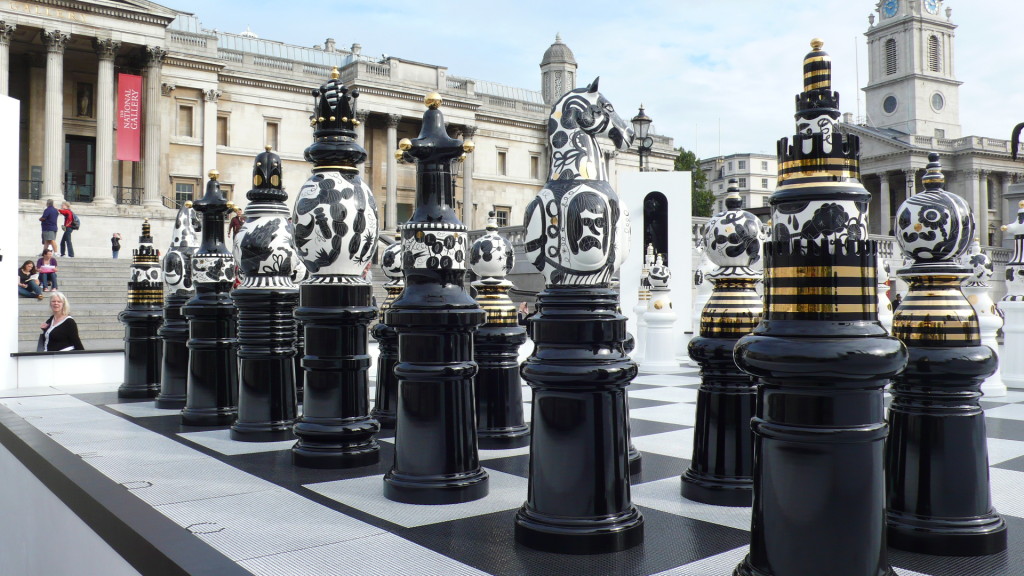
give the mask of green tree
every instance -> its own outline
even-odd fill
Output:
[[[692,215],[698,217],[708,217],[712,216],[715,199],[714,194],[708,189],[706,176],[700,167],[700,160],[696,157],[695,153],[680,147],[676,149],[679,153],[674,162],[674,170],[679,171],[690,171],[692,184],[691,197]]]

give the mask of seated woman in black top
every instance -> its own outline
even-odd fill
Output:
[[[53,315],[45,322],[40,325],[43,332],[43,344],[42,351],[54,351],[85,350],[79,337],[77,326],[73,318],[69,316],[70,306],[66,297],[61,292],[55,291],[50,296],[50,309]]]
[[[30,260],[26,260],[18,270],[19,277],[18,292],[20,297],[43,299],[42,290],[38,281],[38,273],[34,263]]]

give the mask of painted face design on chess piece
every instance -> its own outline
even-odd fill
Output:
[[[663,258],[659,255],[655,264],[650,268],[649,279],[650,283],[653,288],[666,288],[670,282],[671,278],[671,270],[663,263]]]
[[[967,202],[958,196],[944,192],[926,192],[915,195],[903,203],[898,210],[896,222],[897,240],[904,252],[918,262],[951,262],[966,251],[974,233],[974,220]]]
[[[318,172],[304,184],[297,195],[293,216],[296,248],[305,265],[312,273],[320,275],[359,275],[372,256],[378,233],[378,227],[375,201],[371,192],[357,177],[347,178],[337,171]]]
[[[402,254],[402,242],[396,242],[383,251],[381,258],[381,266],[385,275],[392,280],[401,280],[403,277],[403,271],[401,254]]]
[[[989,256],[982,251],[978,239],[971,242],[970,253],[966,259],[966,264],[972,268],[972,275],[966,279],[965,283],[971,284],[986,285],[987,280],[991,278],[994,273],[994,269],[992,261]]]
[[[490,231],[474,242],[470,251],[470,266],[474,273],[483,278],[503,278],[510,272],[514,263],[514,254],[511,243],[494,231]]]
[[[706,241],[708,258],[719,267],[742,267],[749,266],[759,261],[761,256],[761,224],[759,219],[749,212],[741,210],[731,210],[717,215],[708,223],[708,230],[705,237]]]
[[[292,276],[295,257],[293,246],[285,229],[288,222],[282,217],[253,217],[250,212],[250,218],[239,232],[235,240],[234,255],[243,277],[266,275],[271,276]]]

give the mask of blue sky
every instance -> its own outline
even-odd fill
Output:
[[[793,96],[801,90],[802,60],[812,37],[821,37],[833,60],[833,84],[840,93],[843,112],[863,113],[863,94],[857,88],[867,82],[867,50],[864,37],[874,0],[635,0],[631,2],[596,0],[432,3],[349,0],[344,2],[301,0],[157,0],[168,7],[196,14],[206,28],[239,33],[248,27],[262,38],[311,47],[332,36],[340,48],[359,42],[365,55],[383,54],[447,67],[450,75],[482,79],[535,90],[540,88],[539,59],[558,33],[576,55],[581,83],[600,75],[602,90],[625,119],[633,116],[642,102],[655,122],[655,129],[703,157],[740,152],[774,153],[777,139],[793,134]],[[1024,52],[1019,43],[1024,4],[1021,0],[946,0],[942,7],[951,7],[956,30],[955,74],[960,81],[960,115],[965,134],[1007,139],[1014,124],[1024,121]]]

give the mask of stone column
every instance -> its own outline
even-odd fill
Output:
[[[385,230],[391,232],[396,231],[397,221],[397,159],[394,154],[397,149],[397,127],[401,119],[401,115],[390,114],[386,115],[387,130],[387,147],[386,196]]]
[[[6,96],[9,92],[9,49],[10,39],[17,26],[0,20],[0,96]]]
[[[988,185],[988,177],[991,171],[985,170],[980,170],[978,181],[979,190],[978,201],[978,208],[976,212],[977,230],[976,235],[979,239],[982,247],[989,246],[989,240],[988,232],[989,228],[989,218]]]
[[[215,89],[203,90],[204,98],[203,139],[203,173],[207,173],[216,168],[217,162],[217,103],[222,91]]]
[[[143,163],[144,178],[143,191],[143,205],[156,208],[162,206],[160,187],[160,179],[162,122],[160,113],[161,103],[161,89],[160,85],[162,62],[167,53],[164,49],[158,46],[146,46],[147,65],[145,72],[145,84],[144,88],[145,100],[143,105],[145,117],[145,133]]]
[[[109,206],[114,204],[112,181],[114,124],[114,59],[121,46],[121,42],[108,39],[93,39],[93,46],[99,59],[96,98],[96,117],[97,121],[96,136],[95,196],[93,204]]]
[[[981,192],[979,182],[980,170],[975,169],[956,173],[959,177],[961,174],[965,176],[965,195],[972,212],[976,215],[975,223],[979,223],[980,219],[979,215],[981,203],[980,198]]]
[[[358,123],[353,123],[357,138],[357,140],[361,146],[366,147],[365,138],[365,122],[369,119],[370,112],[361,110],[355,113],[355,118]],[[389,151],[389,155],[393,153],[393,151]]]
[[[879,172],[880,184],[879,204],[880,208],[879,225],[879,233],[886,236],[892,228],[891,199],[891,194],[888,177],[888,172]]]
[[[57,30],[42,30],[41,36],[47,52],[45,96],[43,180],[42,200],[51,199],[58,203],[63,197],[63,167],[64,163],[63,120],[63,52],[70,35]]]
[[[474,217],[473,192],[473,179],[475,160],[475,154],[466,154],[463,164],[463,214],[462,219],[465,225],[470,229],[475,229]],[[471,141],[477,130],[477,126],[465,126],[462,131],[464,140]]]
[[[1008,202],[1006,199],[1009,192],[1009,186],[1011,182],[1012,173],[1004,172],[1001,177],[1000,184],[1000,193],[999,197],[1000,201],[998,205],[999,214],[997,214],[998,221],[1006,221],[1006,216],[1013,211],[1007,211]],[[996,241],[993,245],[998,246],[1002,246],[1006,235],[1001,229],[1001,227],[996,227]]]

